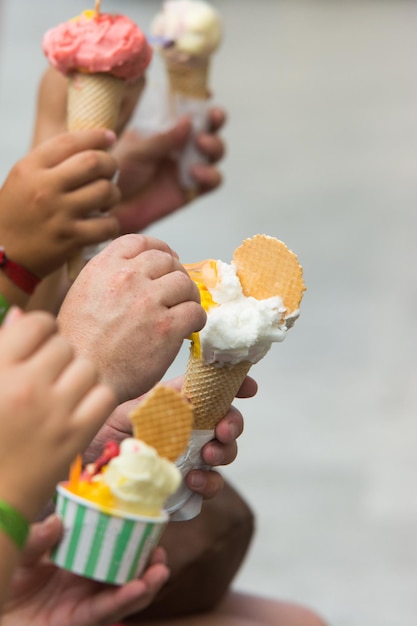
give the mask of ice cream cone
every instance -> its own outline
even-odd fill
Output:
[[[194,416],[193,425],[194,430],[211,430],[227,413],[251,366],[250,362],[246,361],[233,365],[225,365],[221,367],[214,364],[206,364],[191,352],[187,364],[182,391],[192,404]]]
[[[267,299],[279,295],[284,304],[281,323],[288,328],[294,323],[305,287],[302,275],[302,269],[295,254],[282,242],[275,238],[264,235],[258,235],[244,241],[235,251],[233,261],[244,295],[260,300]],[[235,364],[221,363],[207,363],[201,357],[200,350],[192,346],[183,383],[183,393],[191,401],[194,412],[194,430],[212,429],[221,418],[225,416],[252,364],[249,360],[243,360]],[[194,275],[204,282],[216,282],[216,274],[210,262],[188,266]]]
[[[67,114],[67,129],[71,131],[100,128],[116,129],[119,115],[121,101],[125,87],[125,80],[106,73],[94,73],[74,72],[69,76],[68,89]],[[84,265],[84,258],[82,250],[69,259],[67,266],[68,278],[73,282]]]
[[[69,131],[97,128],[102,127],[115,131],[118,119],[121,100],[125,86],[125,80],[106,73],[92,73],[74,72],[69,76],[67,115],[67,126]]]
[[[198,100],[207,100],[209,96],[208,81],[209,77],[210,61],[208,57],[198,58],[192,58],[186,62],[179,62],[168,55],[163,55],[169,85],[169,89],[171,97],[175,97],[177,95]]]

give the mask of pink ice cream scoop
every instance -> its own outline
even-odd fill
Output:
[[[129,80],[135,80],[142,75],[152,59],[152,49],[139,27],[131,20],[125,16],[100,13],[93,11],[84,11],[80,16],[52,28],[45,33],[42,44],[43,50],[50,63],[58,70],[66,75],[75,71],[89,73],[108,73],[118,78]]]

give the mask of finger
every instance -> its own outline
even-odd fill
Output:
[[[170,311],[173,315],[173,325],[172,332],[185,338],[190,336],[191,333],[200,331],[205,325],[207,318],[206,313],[201,305],[193,301],[187,301],[170,308]]]
[[[225,146],[222,140],[216,136],[208,134],[201,134],[196,137],[196,144],[198,148],[205,156],[210,163],[215,163],[222,159],[225,153]]]
[[[56,166],[73,155],[88,150],[105,150],[114,144],[116,136],[113,131],[106,129],[90,129],[64,133],[46,141],[39,145],[29,156],[34,159],[42,166],[47,168],[51,168]]]
[[[63,188],[66,190],[72,190],[93,181],[101,178],[112,179],[116,173],[117,169],[117,162],[111,155],[103,151],[89,150],[71,156],[57,166],[54,171],[59,175],[62,181]]]
[[[16,362],[24,360],[30,357],[34,353],[57,332],[57,325],[55,319],[49,314],[42,312],[32,312],[22,316],[6,328],[2,328],[0,335],[0,361],[5,362]]]
[[[16,306],[12,306],[7,313],[3,321],[2,327],[4,328],[13,324],[14,323],[24,315],[24,312],[20,308]]]
[[[155,134],[148,136],[141,136],[134,131],[125,134],[129,155],[129,161],[148,161],[159,160],[168,156],[174,151],[184,146],[191,131],[191,123],[189,119],[185,118],[177,123],[174,127],[165,132]],[[117,149],[115,149],[115,154],[117,158]]]
[[[237,445],[235,440],[227,444],[220,443],[218,440],[214,440],[205,446],[202,452],[202,457],[206,464],[212,467],[231,464],[237,458]]]
[[[258,385],[256,381],[250,376],[246,376],[239,390],[236,395],[236,397],[241,398],[247,398],[254,397],[258,390]]]
[[[161,292],[160,300],[163,305],[169,308],[175,307],[179,304],[190,301],[200,304],[200,294],[197,286],[190,278],[182,266],[172,269],[169,273],[165,272],[155,283],[155,287]]]
[[[32,357],[28,365],[33,373],[42,372],[42,382],[49,383],[55,382],[64,370],[71,362],[74,358],[74,352],[72,347],[65,337],[57,333],[50,338]]]
[[[86,447],[96,433],[110,415],[116,405],[116,395],[110,387],[105,385],[96,385],[82,399],[73,413],[72,420],[75,426],[79,429],[80,435],[80,444],[81,448]]]
[[[156,249],[151,249],[143,252],[140,257],[141,270],[147,275],[149,279],[157,281],[158,279],[162,279],[155,287],[159,287],[159,290],[165,284],[162,280],[163,277],[169,276],[169,280],[173,281],[173,276],[178,275],[178,286],[181,287],[179,282],[182,277],[182,283],[184,284],[188,283],[189,278],[184,268],[174,256],[170,252]]]
[[[103,259],[106,255],[110,259],[116,254],[118,258],[130,259],[137,258],[144,252],[148,250],[160,250],[164,252],[167,252],[176,258],[179,256],[164,242],[156,238],[137,234],[128,234],[119,237],[113,242],[106,247],[102,254]]]
[[[98,371],[94,364],[89,360],[83,357],[79,357],[72,360],[62,372],[55,384],[55,391],[61,398],[61,402],[62,408],[66,408],[70,413],[76,408],[82,398],[98,383],[99,377]]]
[[[223,488],[224,484],[224,480],[220,474],[214,471],[192,470],[186,475],[185,480],[188,487],[193,491],[201,495],[205,499],[210,499],[216,496]]]
[[[88,598],[89,606],[89,610],[88,621],[77,619],[77,626],[89,626],[93,623],[104,623],[109,624],[122,619],[127,616],[142,610],[148,606],[169,577],[169,570],[163,563],[149,567],[144,576],[140,579],[132,581],[120,587],[113,587],[100,592],[93,597]]]
[[[21,556],[21,565],[28,566],[35,565],[39,559],[57,543],[62,536],[63,528],[61,520],[55,515],[51,515],[43,521],[39,523],[31,524],[30,533],[26,544]]]
[[[109,180],[102,178],[76,190],[69,192],[66,197],[66,203],[68,207],[68,211],[75,217],[85,217],[95,211],[108,210],[120,201],[121,195],[119,188]]]
[[[78,221],[76,225],[76,234],[80,246],[96,244],[113,239],[119,234],[119,224],[116,218],[109,215],[100,215],[96,217]]]
[[[218,423],[215,428],[215,436],[218,441],[223,444],[229,444],[233,442],[243,433],[244,427],[243,415],[235,407],[231,406],[227,414]]]
[[[209,164],[200,164],[202,163],[193,165],[190,171],[193,178],[196,182],[198,186],[200,193],[205,193],[213,190],[218,187],[222,183],[223,179],[221,172],[216,168]]]
[[[208,114],[209,126],[210,131],[215,132],[219,131],[223,127],[227,120],[226,112],[222,109],[218,107],[214,107],[210,109]]]

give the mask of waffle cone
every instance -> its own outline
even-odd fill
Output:
[[[251,366],[250,362],[246,361],[233,365],[225,365],[221,367],[211,364],[204,363],[190,352],[183,383],[182,391],[191,403],[194,415],[193,429],[198,430],[212,430],[216,425],[227,413]]]
[[[265,235],[258,235],[246,240],[234,251],[233,259],[244,295],[253,297],[260,300],[278,295],[282,297],[286,311],[285,315],[290,314],[298,309],[305,289],[303,278],[303,271],[297,257],[282,241]]]
[[[67,113],[67,126],[69,131],[97,128],[101,127],[116,130],[121,100],[125,85],[124,80],[105,73],[98,73],[92,74],[76,72],[69,77]]]
[[[173,462],[186,451],[192,430],[193,412],[191,404],[178,392],[171,388],[161,385],[157,385],[141,404],[132,411],[129,416],[132,423],[134,436],[156,449],[159,455]]]
[[[105,73],[99,73],[91,74],[79,72],[75,72],[69,77],[68,90],[67,115],[67,129],[71,131],[100,128],[107,128],[114,131],[117,125],[122,95],[125,85],[125,81]],[[68,261],[67,268],[68,276],[71,281],[75,280],[84,264],[83,253],[79,252]]]
[[[192,59],[189,63],[175,61],[169,57],[164,57],[166,71],[168,78],[170,91],[172,95],[178,94],[190,98],[205,100],[209,97],[208,80],[210,63],[208,58],[200,59]]]

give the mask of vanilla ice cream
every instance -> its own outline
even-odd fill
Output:
[[[179,60],[185,61],[191,57],[208,57],[219,47],[222,36],[222,28],[220,16],[212,6],[203,0],[167,0],[163,5],[161,12],[157,14],[151,26],[151,32],[156,41],[156,44],[177,55]]]
[[[159,457],[154,448],[135,438],[126,438],[120,446],[120,454],[110,461],[103,475],[103,480],[109,488],[115,500],[115,508],[128,512],[150,515],[159,515],[163,506],[164,502],[178,487],[181,481],[181,474],[175,465],[166,459]]]
[[[211,272],[212,278],[209,285],[200,283],[198,277],[196,281],[200,290],[202,303],[208,314],[206,324],[197,337],[193,336],[198,355],[204,363],[234,364],[245,361],[255,364],[267,354],[273,342],[280,342],[284,340],[287,332],[299,315],[299,309],[286,316],[286,309],[280,296],[276,296],[261,300],[243,295],[242,288],[234,264],[228,264],[217,260],[214,267],[211,260]]]

